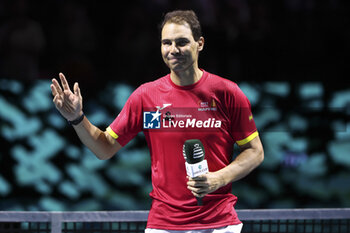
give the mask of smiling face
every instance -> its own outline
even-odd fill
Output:
[[[181,24],[171,23],[167,23],[162,27],[161,40],[161,51],[163,60],[168,67],[169,67],[171,71],[179,72],[184,71],[191,68],[198,68],[198,59],[199,51],[203,50],[204,40],[201,36],[198,41],[194,40],[190,26],[186,23]]]

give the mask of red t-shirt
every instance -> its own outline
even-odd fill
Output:
[[[203,206],[198,206],[196,199],[187,188],[185,162],[182,152],[183,143],[189,139],[198,139],[203,143],[205,150],[205,158],[208,163],[209,171],[214,172],[228,165],[233,160],[233,153],[234,143],[242,145],[250,141],[258,135],[251,111],[250,103],[244,94],[234,82],[227,80],[203,70],[203,77],[194,84],[187,86],[178,86],[171,81],[170,74],[152,82],[143,84],[133,92],[120,113],[107,130],[123,147],[141,131],[143,131],[149,147],[151,157],[152,181],[153,189],[150,195],[153,200],[148,219],[147,228],[175,230],[182,230],[216,228],[241,223],[237,216],[234,206],[238,198],[231,193],[231,183],[203,197]]]

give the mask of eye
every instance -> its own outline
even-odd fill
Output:
[[[162,44],[165,45],[171,45],[171,41],[169,40],[162,40]]]
[[[180,47],[186,46],[189,42],[187,39],[182,39],[177,41],[176,40],[176,45]]]

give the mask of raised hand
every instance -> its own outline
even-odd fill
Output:
[[[73,85],[74,94],[70,89],[69,85],[64,75],[60,72],[59,76],[63,89],[59,83],[56,79],[52,79],[52,84],[50,85],[53,97],[54,95],[53,101],[56,107],[63,117],[70,121],[75,120],[83,114],[82,107],[82,98],[79,86],[77,82]]]

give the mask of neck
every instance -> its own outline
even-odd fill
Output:
[[[194,69],[190,69],[183,71],[175,71],[171,70],[170,77],[174,84],[181,86],[185,86],[193,84],[200,80],[203,74],[203,70],[202,72],[199,68],[192,68]]]

